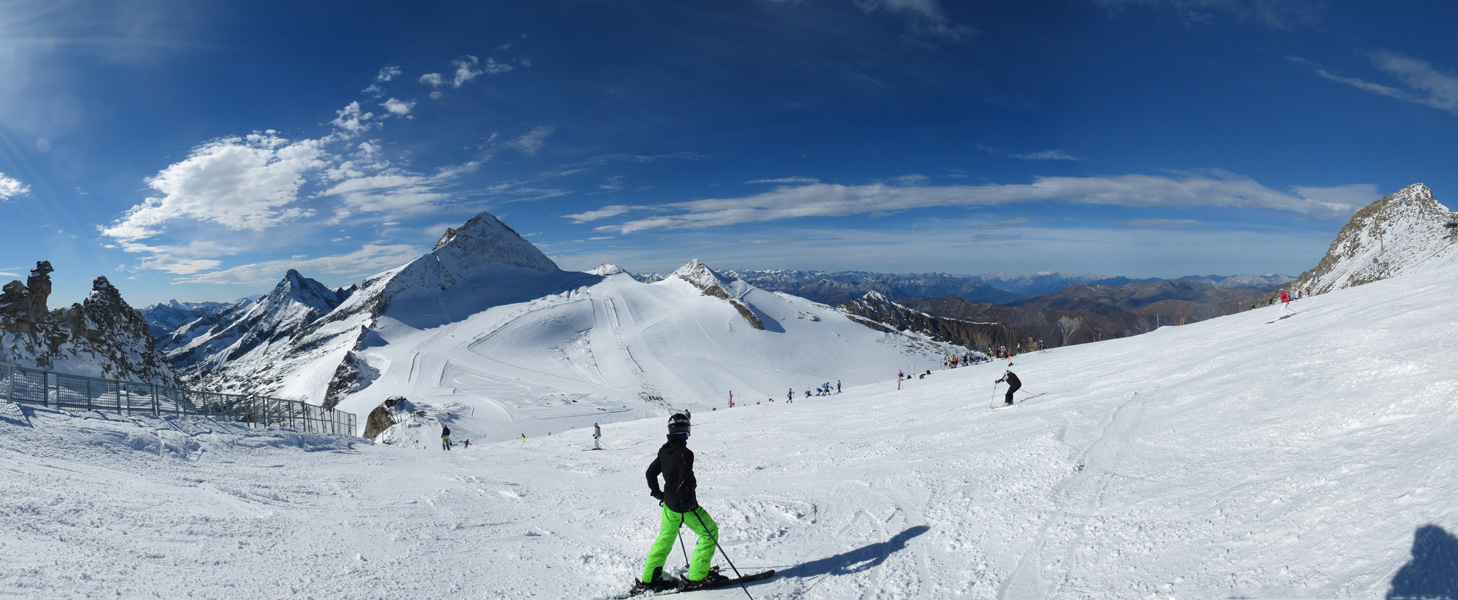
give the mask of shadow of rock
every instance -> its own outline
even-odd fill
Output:
[[[1385,597],[1389,600],[1435,600],[1439,599],[1458,600],[1458,539],[1437,525],[1426,525],[1416,530],[1412,548],[1412,560],[1398,571],[1391,582],[1391,589]]]
[[[836,555],[796,566],[779,572],[779,576],[803,578],[825,575],[843,575],[859,573],[881,565],[893,554],[905,548],[908,541],[927,532],[930,528],[924,524],[906,529],[889,540],[872,544]]]

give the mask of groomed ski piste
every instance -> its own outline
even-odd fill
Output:
[[[1304,598],[1453,597],[1457,542],[1458,340],[1458,267],[1450,253],[1399,277],[1297,301],[1297,316],[1270,324],[1277,306],[1148,334],[1017,357],[1012,368],[1037,398],[1004,410],[987,410],[1005,362],[939,372],[896,389],[894,378],[810,400],[693,412],[700,501],[719,523],[723,547],[740,570],[778,569],[779,575],[748,587],[755,598]],[[642,473],[665,435],[663,418],[606,425],[602,452],[591,452],[590,429],[447,452],[375,445],[358,439],[248,430],[199,419],[134,418],[6,406],[0,418],[0,595],[16,597],[397,598],[598,598],[622,592],[638,574],[659,518]],[[744,597],[731,588],[681,595],[685,600]],[[677,548],[668,565],[683,564]]]

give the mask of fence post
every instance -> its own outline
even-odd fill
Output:
[[[91,394],[92,388],[91,384],[92,382],[90,378],[86,378],[86,387],[87,409],[88,411],[92,410],[92,405]]]

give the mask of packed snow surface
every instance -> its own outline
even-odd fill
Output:
[[[1458,269],[1450,262],[1394,278],[1294,302],[1295,316],[1280,321],[1271,307],[1144,335],[1017,357],[1013,367],[1031,395],[1014,407],[989,410],[1004,363],[941,371],[898,387],[892,378],[834,396],[693,412],[699,499],[720,525],[722,546],[739,570],[779,569],[778,576],[748,587],[758,599],[933,598],[1303,598],[1452,597],[1458,544],[1457,408],[1458,365]],[[602,451],[593,451],[587,428],[442,452],[430,417],[416,420],[421,449],[278,431],[253,431],[203,420],[72,414],[9,406],[0,415],[0,594],[22,597],[433,598],[596,598],[623,591],[640,571],[659,516],[642,474],[664,437],[662,418],[605,425]],[[742,597],[736,588],[686,595],[685,600]],[[683,565],[677,548],[668,565]]]

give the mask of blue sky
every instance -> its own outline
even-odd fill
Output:
[[[1421,179],[1443,200],[1457,188],[1458,50],[1448,29],[1458,14],[1452,3],[1229,0],[1061,0],[1057,1],[837,0],[566,1],[466,3],[70,1],[0,2],[0,279],[21,278],[37,259],[53,261],[56,303],[80,300],[94,276],[107,275],[135,306],[171,299],[224,300],[267,291],[291,268],[331,285],[347,285],[427,252],[445,228],[490,210],[571,270],[611,262],[638,272],[668,270],[697,257],[715,267],[970,273],[1051,270],[1142,276],[1283,272],[1291,275],[1313,266],[1354,209]]]

